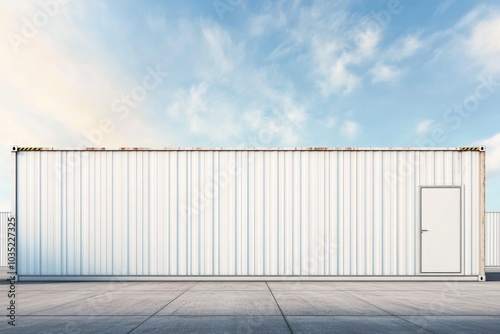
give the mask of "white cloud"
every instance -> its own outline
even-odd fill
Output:
[[[389,49],[388,48],[387,57],[395,61],[399,61],[406,58],[410,57],[416,54],[416,52],[422,48],[423,44],[422,40],[418,37],[414,35],[410,35],[396,41]]]
[[[425,120],[423,120],[418,123],[415,129],[418,135],[424,136],[428,134],[432,128],[433,124],[434,126],[434,121],[429,119]]]
[[[273,3],[263,6],[262,14],[250,18],[250,32],[255,35],[261,35],[269,32],[279,34],[281,42],[269,54],[268,60],[274,61],[291,54],[299,58],[301,63],[312,69],[310,76],[316,83],[323,95],[328,96],[332,94],[348,94],[354,91],[362,82],[363,74],[356,70],[357,66],[371,60],[374,56],[382,36],[382,26],[373,23],[373,18],[353,16],[347,1],[317,1],[310,4],[304,4],[296,1],[291,5],[284,6],[282,2]]]
[[[340,129],[341,134],[345,136],[349,139],[352,140],[356,138],[361,132],[361,126],[357,123],[353,121],[347,120],[345,121],[344,121],[342,126]]]
[[[173,27],[171,37],[167,42],[167,50],[174,47],[185,51],[167,59],[177,71],[173,76],[182,78],[181,88],[177,88],[165,94],[163,109],[171,125],[181,132],[184,141],[193,142],[204,140],[205,145],[217,146],[234,145],[268,146],[296,143],[300,140],[303,124],[309,119],[306,107],[297,101],[292,82],[276,73],[275,69],[263,66],[256,66],[248,57],[247,42],[234,42],[239,41],[230,31],[216,22],[200,21],[183,22],[180,27]],[[280,127],[273,130],[272,138],[265,142],[256,143],[254,139],[271,126]],[[286,125],[279,124],[283,119]]]
[[[263,125],[264,121],[264,117],[263,112],[262,110],[255,109],[257,110],[246,111],[248,112],[243,113],[243,119],[246,123],[248,125],[252,128],[255,129],[259,128]]]
[[[299,105],[289,96],[284,96],[282,100],[283,115],[284,115],[286,119],[296,127],[301,127],[308,117],[304,107]]]
[[[473,26],[470,37],[466,41],[465,45],[466,51],[470,56],[473,59],[483,64],[486,70],[496,72],[500,72],[500,12],[495,12],[478,22]]]
[[[350,32],[353,36],[351,41],[341,41],[344,47],[340,49],[338,44],[334,42],[330,42],[326,47],[319,42],[313,43],[313,54],[317,63],[317,67],[320,78],[320,88],[325,95],[329,95],[332,93],[342,93],[346,94],[350,93],[360,84],[361,80],[359,76],[349,68],[353,65],[359,64],[369,59],[373,54],[380,39],[380,31],[375,31],[369,30],[365,31],[361,31],[356,28]]]
[[[261,14],[250,17],[249,24],[249,32],[250,36],[258,37],[263,35],[267,33],[270,33],[278,29],[285,27],[287,23],[287,16],[285,12],[283,7],[284,5],[289,6],[294,4],[287,4],[289,3],[278,2],[275,7],[270,4],[264,5],[263,13]]]
[[[207,83],[203,82],[186,89],[182,89],[176,92],[172,103],[166,107],[166,113],[172,120],[187,127],[190,134],[195,135],[202,136],[212,141],[223,141],[238,138],[241,131],[241,126],[235,117],[237,115],[232,110],[232,106],[227,104],[227,102],[220,99],[217,95],[217,93],[211,92]]]
[[[430,36],[425,40],[424,45],[433,45],[435,58],[431,61],[442,61],[448,63],[453,62],[454,67],[459,71],[467,73],[473,72],[475,76],[496,74],[500,73],[500,63],[498,60],[500,56],[500,11],[498,7],[492,6],[480,5],[469,12],[457,23],[451,27],[435,33]]]
[[[372,56],[381,38],[381,33],[382,33],[381,29],[367,29],[365,30],[361,28],[357,27],[354,30],[355,33],[354,38],[355,44],[357,47],[357,52],[353,53],[353,56],[357,58],[356,61],[360,61],[367,57]]]
[[[401,71],[397,68],[382,64],[377,64],[377,65],[373,67],[370,71],[370,72],[372,79],[371,78],[372,83],[376,83],[383,82],[392,81],[399,78],[401,74]]]
[[[441,15],[445,13],[456,1],[457,0],[445,0],[447,1],[443,1],[436,9],[433,15]]]
[[[278,144],[283,145],[294,145],[299,142],[301,128],[308,118],[305,108],[299,104],[289,95],[276,92],[263,84],[257,86],[263,94],[253,101],[251,106],[246,107],[239,104],[233,100],[222,91],[213,88],[208,84],[204,82],[192,86],[188,89],[180,89],[169,99],[171,103],[166,107],[166,113],[174,124],[180,129],[187,128],[187,137],[198,136],[206,139],[209,145],[231,142],[238,142],[242,145],[261,146],[266,146]],[[250,138],[257,138],[258,143],[246,141]],[[261,134],[266,133],[265,140],[260,139]],[[272,133],[270,139],[268,133]]]
[[[212,58],[213,62],[213,66],[220,72],[224,74],[229,71],[233,69],[234,65],[227,55],[228,51],[234,47],[230,36],[228,32],[222,29],[216,24],[204,23],[201,27],[202,31],[202,35],[205,43],[206,43],[209,54]]]
[[[349,71],[348,72],[347,66],[349,62],[344,59],[338,59],[332,64],[324,65],[321,67],[327,67],[329,68],[322,73],[323,78],[320,82],[320,86],[322,91],[325,95],[329,95],[334,92],[340,92],[346,94],[352,92],[355,87],[359,84],[360,80],[356,75]]]
[[[500,176],[500,133],[499,133],[485,140],[481,141],[481,144],[486,146],[486,152],[487,156],[486,159],[487,163],[486,164],[486,169],[489,177],[496,177]]]

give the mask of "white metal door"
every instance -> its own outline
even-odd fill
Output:
[[[421,187],[421,269],[422,273],[461,273],[461,187]]]

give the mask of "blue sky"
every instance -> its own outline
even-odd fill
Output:
[[[469,146],[483,144],[487,146],[487,210],[500,211],[500,20],[499,1],[426,0],[362,1],[256,1],[234,0],[197,1],[83,1],[73,0],[13,1],[1,0],[0,7],[1,60],[0,91],[0,210],[10,210],[10,145],[67,147],[174,146],[334,146],[396,146]]]

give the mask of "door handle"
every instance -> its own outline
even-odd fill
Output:
[[[421,229],[421,233],[425,232],[429,232],[428,231],[427,229],[423,229],[422,231]]]

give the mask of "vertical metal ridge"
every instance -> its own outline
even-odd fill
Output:
[[[485,263],[486,267],[500,267],[500,212],[486,212],[485,221]]]
[[[234,251],[235,252],[234,259],[234,275],[236,275],[238,271],[238,216],[237,218],[238,210],[238,184],[237,179],[238,173],[235,172],[234,179],[234,210]],[[236,172],[238,170],[237,166],[238,166],[237,156],[238,152],[234,150],[234,168]]]
[[[215,152],[212,152],[212,205],[212,274],[215,274]]]
[[[266,275],[266,223],[265,211],[266,207],[265,205],[266,201],[266,194],[264,189],[266,188],[265,179],[266,181],[265,174],[266,169],[265,162],[265,152],[262,152],[263,160],[263,179],[262,183],[263,187],[262,206],[263,210],[262,214],[263,218],[262,226],[263,224],[263,275]]]
[[[247,274],[250,275],[250,151],[247,151],[247,204]]]
[[[37,212],[38,234],[38,246],[37,244],[38,264],[37,273],[42,275],[42,232],[41,234],[42,226],[42,179],[41,155],[39,151],[35,155],[36,158],[38,158],[38,169],[37,173],[38,177],[38,205],[37,209],[38,213]]]
[[[395,239],[396,247],[394,251],[395,251],[396,255],[396,264],[395,262],[396,275],[400,275],[400,263],[399,259],[400,251],[399,247],[400,237],[400,230],[399,226],[400,224],[399,217],[400,205],[400,201],[399,184],[396,184],[396,208],[395,225],[396,233],[395,231],[396,236]],[[400,152],[396,152],[396,172],[398,176],[400,172],[399,165]]]
[[[385,268],[384,261],[385,251],[384,253],[385,247],[385,231],[384,233],[385,227],[384,221],[385,219],[384,210],[385,208],[383,204],[384,202],[384,173],[383,175],[384,167],[384,152],[381,152],[381,174],[382,172],[381,179],[382,179],[381,186],[381,198],[382,202],[381,213],[381,231],[382,229],[381,238],[381,261],[382,259],[381,267],[381,271],[383,276],[384,274],[384,270]]]
[[[127,199],[126,209],[127,215],[126,214],[127,219],[126,220],[127,224],[126,237],[126,260],[127,258],[126,267],[126,271],[127,275],[130,275],[130,235],[129,237],[130,231],[130,206],[131,208],[130,201],[130,176],[129,178],[130,170],[130,155],[127,155],[127,161],[126,165],[127,171],[126,179]]]
[[[0,212],[0,265],[1,267],[9,265],[8,264],[7,248],[8,240],[8,218],[10,217],[10,213],[8,212]]]
[[[340,193],[339,189],[340,189],[339,183],[340,177],[339,167],[340,165],[340,161],[339,157],[340,153],[339,151],[336,152],[337,162],[337,184],[336,182],[337,188],[336,186],[337,192],[337,204],[336,208],[337,214],[337,219],[336,223],[337,231],[337,241],[336,243],[337,247],[336,251],[337,255],[337,263],[336,261],[337,267],[336,274],[339,275],[340,271],[340,209],[339,211],[340,205],[340,198],[339,193]]]
[[[276,272],[277,275],[279,275],[280,253],[280,247],[279,236],[280,238],[279,229],[280,220],[279,211],[279,203],[280,199],[279,195],[280,191],[279,186],[279,153],[281,152],[276,151],[277,166],[276,171],[276,188],[277,204],[276,217],[277,221],[276,228],[277,229],[276,238],[277,248],[276,246],[277,251]]]
[[[198,271],[197,275],[203,274],[202,273],[202,266],[201,245],[201,200],[202,196],[201,181],[201,153],[198,153],[198,168],[197,166],[198,174],[198,209],[199,211],[197,217],[198,215],[198,239],[197,237],[198,243]]]
[[[299,188],[300,186],[299,195],[299,206],[300,210],[299,217],[299,229],[300,233],[299,244],[299,275],[302,275],[302,259],[303,241],[302,243],[303,237],[302,239],[303,233],[303,228],[302,224],[303,216],[302,195],[303,194],[302,187],[302,152],[299,152]]]

